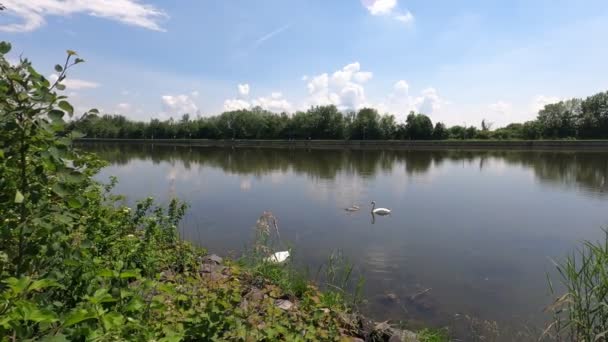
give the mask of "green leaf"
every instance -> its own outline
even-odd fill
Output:
[[[69,342],[69,341],[66,336],[66,335],[59,333],[59,334],[52,336],[46,336],[41,339],[40,338],[40,342]]]
[[[60,101],[58,104],[59,108],[60,108],[65,111],[69,113],[70,115],[73,114],[74,109],[71,104],[70,104],[66,101]]]
[[[66,88],[67,87],[63,84],[57,83],[56,86],[57,89],[61,91],[65,90]]]
[[[126,270],[120,273],[120,278],[135,278],[139,277],[139,270],[137,269],[134,269],[130,270]]]
[[[63,67],[61,65],[57,64],[54,68],[56,72],[61,72],[63,71]]]
[[[68,327],[89,319],[95,319],[96,317],[95,313],[94,312],[90,312],[84,309],[76,309],[70,313],[64,318],[63,323],[63,327]]]
[[[54,122],[55,121],[62,120],[63,117],[65,113],[63,111],[57,110],[51,110],[48,114],[49,118]]]
[[[72,208],[77,209],[81,208],[84,204],[84,200],[78,197],[69,197],[67,201],[69,207]]]
[[[76,58],[74,62],[74,64],[82,63],[86,61],[85,60],[81,58]]]
[[[0,43],[0,54],[6,54],[10,51],[12,47],[10,43],[3,41],[1,42]]]
[[[34,291],[43,289],[51,287],[62,287],[57,281],[49,279],[40,279],[32,282],[29,288],[30,291]]]
[[[113,328],[122,326],[124,322],[124,318],[120,313],[116,312],[110,312],[102,316],[102,321],[106,329],[109,330],[113,329]]]
[[[5,281],[16,296],[24,292],[28,287],[32,280],[28,277],[22,277],[18,279],[13,277],[9,278]]]
[[[19,204],[23,202],[24,200],[24,195],[18,190],[17,190],[15,195],[14,202]]]
[[[36,308],[28,313],[27,317],[23,317],[27,320],[32,321],[39,323],[50,323],[54,322],[58,320],[56,314],[53,312],[49,310],[45,309],[38,309]]]
[[[88,113],[93,114],[99,114],[99,110],[95,108],[91,109],[88,111]]]
[[[68,50],[70,49],[66,50],[66,53],[69,55],[67,56],[77,55],[77,53],[73,50]]]
[[[64,197],[70,194],[69,190],[61,184],[57,183],[53,185],[52,189],[54,193],[63,198]]]

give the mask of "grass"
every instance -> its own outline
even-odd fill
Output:
[[[560,279],[566,290],[564,294],[560,295],[547,310],[553,314],[554,319],[544,332],[559,340],[596,341],[605,341],[608,334],[608,231],[604,230],[604,240],[596,242],[587,241],[563,262],[556,264]],[[556,292],[550,280],[549,285],[552,293]]]
[[[437,329],[425,328],[418,332],[418,338],[420,342],[445,342],[449,341],[449,337],[448,332],[444,329]]]

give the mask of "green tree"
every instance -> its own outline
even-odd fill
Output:
[[[378,113],[375,109],[369,108],[363,108],[358,111],[356,117],[351,126],[350,135],[351,133],[351,139],[358,140],[362,140],[377,139],[381,138],[380,124],[379,123],[380,117]]]
[[[435,140],[441,140],[448,139],[449,137],[449,133],[445,125],[441,122],[437,122],[433,130],[432,138]]]
[[[381,133],[381,138],[384,139],[391,140],[396,138],[398,129],[394,115],[386,114],[381,117],[379,124],[379,128]]]
[[[406,133],[408,138],[411,139],[422,140],[431,139],[433,134],[433,127],[431,119],[427,116],[423,114],[417,114],[411,111],[406,120]]]

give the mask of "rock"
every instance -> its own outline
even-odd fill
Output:
[[[254,287],[250,290],[250,291],[245,297],[250,300],[255,302],[259,302],[263,300],[264,299],[266,295],[265,294],[261,289]]]
[[[203,258],[203,262],[208,264],[211,263],[220,264],[223,262],[223,258],[222,258],[215,254],[211,254],[213,255],[206,256]]]
[[[276,300],[275,301],[275,306],[284,310],[290,310],[294,305],[293,303],[288,300],[278,299]]]
[[[241,310],[246,311],[248,310],[249,304],[248,300],[245,297],[240,304],[239,307]]]
[[[362,339],[357,337],[349,337],[347,341],[352,342],[366,342]]]
[[[386,298],[391,301],[398,301],[398,296],[394,293],[391,292],[386,294]]]
[[[202,264],[199,269],[200,274],[201,273],[214,273],[223,274],[223,273],[226,268],[225,266],[214,264]]]
[[[415,333],[408,330],[394,329],[392,329],[392,335],[389,340],[389,342],[419,342],[419,341],[416,334]]]

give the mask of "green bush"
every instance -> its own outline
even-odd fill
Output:
[[[185,205],[174,200],[165,208],[155,206],[152,198],[139,202],[134,209],[121,205],[121,197],[110,194],[115,180],[104,186],[92,178],[104,164],[94,156],[75,149],[71,140],[82,135],[67,128],[65,118],[73,115],[74,109],[61,94],[68,69],[84,61],[70,50],[63,65],[57,65],[58,80],[52,83],[36,71],[28,60],[22,58],[17,65],[11,65],[3,56],[10,51],[11,45],[2,41],[0,45],[0,254],[0,341],[40,340],[45,341],[106,341],[129,340],[145,341],[214,340],[337,340],[350,329],[339,318],[347,309],[343,303],[329,308],[323,299],[324,295],[295,275],[286,283],[286,270],[280,266],[263,263],[257,269],[226,262],[217,273],[207,274],[200,270],[205,251],[180,240],[176,229],[186,209]],[[297,310],[285,310],[276,305],[277,300],[291,300],[297,304]],[[265,280],[258,284],[253,270],[261,272]],[[83,116],[96,114],[97,110],[91,110]]]

